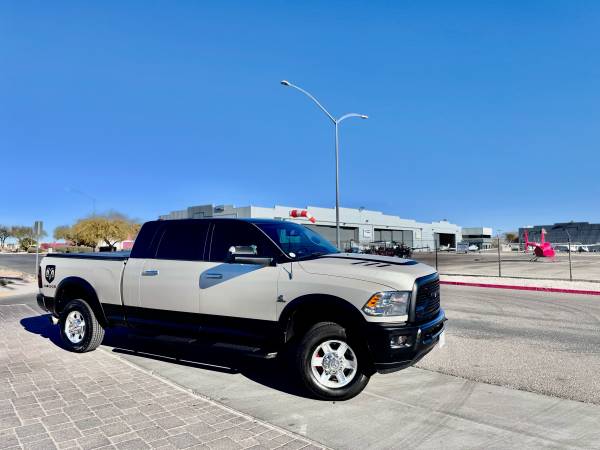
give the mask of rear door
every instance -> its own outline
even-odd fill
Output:
[[[210,320],[205,320],[205,326],[208,331],[225,336],[261,339],[266,336],[270,336],[276,324],[277,283],[281,267],[243,263],[237,263],[231,259],[229,251],[231,247],[253,249],[255,256],[262,258],[276,258],[278,254],[276,247],[266,236],[251,223],[231,220],[215,220],[211,236],[208,254],[209,262],[200,279],[200,312],[204,315],[210,315]]]
[[[201,220],[182,220],[180,221],[165,221],[156,248],[156,254],[144,260],[140,273],[139,307],[128,314],[128,319],[146,327],[151,327],[175,334],[196,334],[199,330],[199,287],[200,275],[206,270],[208,263],[204,261],[204,253],[210,222]]]

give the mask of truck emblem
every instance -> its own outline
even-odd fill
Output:
[[[54,280],[55,276],[55,265],[47,265],[45,269],[45,279],[46,279],[48,283],[50,283]]]

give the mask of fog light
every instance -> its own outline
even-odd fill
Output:
[[[395,336],[390,339],[390,346],[393,348],[401,348],[406,347],[410,345],[410,341],[409,336],[399,335],[401,336]]]

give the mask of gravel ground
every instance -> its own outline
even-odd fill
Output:
[[[447,346],[431,354],[420,363],[419,367],[476,381],[488,383],[580,401],[600,404],[600,298],[592,296],[530,292],[468,287],[442,286],[442,302],[449,319],[447,331]]]

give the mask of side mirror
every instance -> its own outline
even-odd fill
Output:
[[[274,258],[266,257],[261,257],[249,255],[233,255],[233,263],[244,264],[251,264],[260,265],[265,267],[270,266],[275,266],[276,264]]]
[[[228,250],[229,255],[228,262],[242,264],[252,264],[264,266],[275,266],[275,259],[270,257],[259,257],[257,247],[256,245],[251,245],[249,246],[231,246]]]

